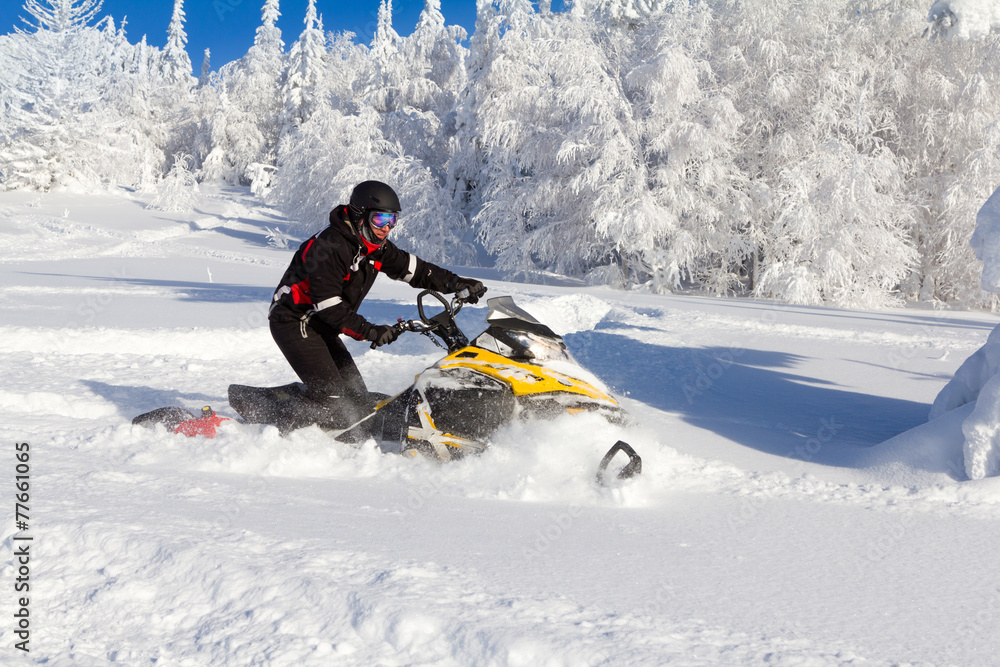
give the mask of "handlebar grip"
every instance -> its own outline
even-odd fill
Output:
[[[406,321],[401,318],[399,318],[396,323],[392,325],[392,329],[396,331],[397,337],[402,333],[406,331],[414,331],[413,321]],[[370,344],[370,349],[374,350],[378,347],[375,341]]]

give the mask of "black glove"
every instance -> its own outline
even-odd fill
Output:
[[[486,293],[487,289],[479,280],[468,278],[459,278],[454,292],[459,293],[464,289],[468,289],[468,296],[462,299],[467,303],[476,304],[480,298]]]
[[[372,343],[371,348],[374,349],[381,346],[389,344],[396,340],[400,334],[400,330],[397,326],[383,325],[372,325],[364,338]]]

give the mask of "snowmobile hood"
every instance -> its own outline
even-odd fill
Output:
[[[583,396],[617,406],[616,401],[602,389],[587,381],[540,365],[515,361],[487,350],[474,347],[468,347],[448,355],[433,366],[442,370],[466,368],[486,375],[507,384],[516,396],[559,393]]]

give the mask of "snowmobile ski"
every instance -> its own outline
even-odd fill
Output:
[[[619,439],[611,448],[602,459],[599,465],[597,475],[597,481],[601,484],[605,484],[607,480],[607,468],[618,452],[623,452],[629,457],[629,461],[616,475],[616,479],[629,479],[640,474],[642,470],[642,459],[629,444]]]

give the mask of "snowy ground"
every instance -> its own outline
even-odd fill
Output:
[[[268,233],[283,221],[241,193],[207,193],[191,215],[146,210],[137,196],[7,193],[0,196],[0,434],[5,469],[0,663],[29,660],[50,664],[283,665],[981,665],[998,664],[1000,611],[1000,479],[964,480],[959,425],[967,408],[925,424],[931,401],[963,360],[980,346],[1000,319],[992,314],[914,310],[863,312],[588,288],[504,283],[483,269],[457,269],[485,279],[493,296],[506,293],[562,333],[576,358],[610,385],[641,424],[625,433],[589,419],[511,426],[484,457],[442,466],[334,444],[313,428],[280,439],[275,429],[228,424],[214,441],[131,427],[132,416],[162,405],[213,406],[225,415],[228,383],[275,384],[294,380],[265,329],[265,305],[291,253],[268,245]],[[410,334],[378,352],[350,342],[371,389],[395,393],[441,353],[426,338]],[[591,482],[600,454],[622,436],[645,458],[641,479],[602,489]],[[362,311],[375,322],[414,317],[413,289],[381,279]],[[30,654],[17,650],[16,551],[30,535]],[[30,442],[30,529],[15,528],[15,445]],[[481,330],[485,307],[469,307],[459,320],[469,334]]]

